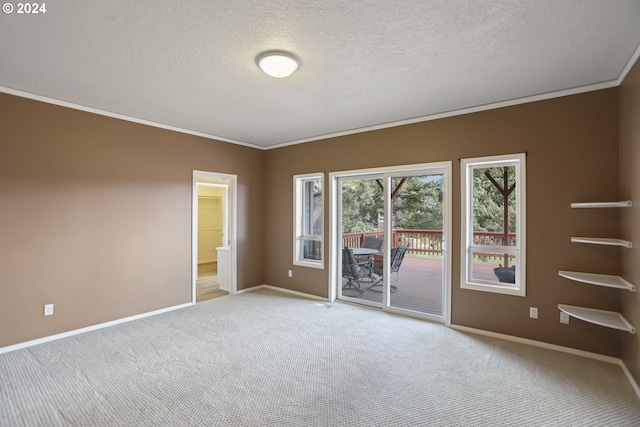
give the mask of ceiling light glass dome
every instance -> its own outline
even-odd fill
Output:
[[[266,52],[260,55],[257,61],[260,68],[267,74],[273,77],[280,78],[289,76],[297,70],[299,66],[297,58],[289,53],[277,51],[269,51],[271,52]]]

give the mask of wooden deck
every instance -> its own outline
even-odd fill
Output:
[[[390,294],[390,306],[397,308],[404,309],[437,316],[442,316],[443,285],[442,281],[443,263],[442,258],[432,258],[418,257],[407,255],[403,260],[399,273],[393,273],[391,279],[391,285],[398,289]],[[382,304],[382,286],[371,287],[371,283],[368,279],[361,283],[361,289],[365,291],[363,295],[354,289],[342,289],[342,295],[352,298]],[[475,265],[475,277],[490,280],[497,280],[492,269],[498,266],[498,262],[480,262]],[[343,287],[348,282],[343,277],[342,281]]]

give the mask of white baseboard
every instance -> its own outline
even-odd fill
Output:
[[[637,395],[640,400],[640,388],[631,373],[628,369],[625,363],[621,360],[620,361],[620,365],[627,378]]]
[[[451,328],[458,331],[476,334],[553,350],[610,363],[620,366],[633,389],[640,399],[640,388],[623,361],[618,358],[552,344],[534,340],[498,333],[452,324]],[[53,335],[0,348],[0,354],[6,353],[44,343],[79,334],[108,327],[127,322],[171,311],[188,307],[195,304],[191,302],[132,316]],[[329,299],[310,294],[300,292],[265,284],[239,290],[235,294],[240,294],[261,289],[268,289],[320,301],[329,301]]]
[[[571,348],[552,344],[534,340],[498,333],[452,324],[451,328],[459,331],[477,334],[505,340],[534,346],[558,351],[601,361],[620,365],[621,359],[613,357]]]
[[[49,336],[28,341],[3,347],[0,348],[0,354],[6,353],[44,343],[83,333],[104,328],[131,321],[183,308],[193,305],[193,302],[182,304],[144,313],[123,318],[90,326]]]
[[[321,297],[311,294],[304,293],[283,288],[265,284],[260,285],[238,291],[237,294],[253,291],[261,289],[269,289],[298,296],[307,298],[315,300],[325,301],[325,302],[330,300],[327,298]]]
[[[476,334],[490,337],[529,345],[552,350],[588,358],[614,364],[620,366],[624,373],[627,379],[639,398],[640,398],[640,388],[623,361],[619,358],[599,354],[571,348],[543,342],[514,336],[503,334],[452,324],[451,328],[458,331]]]
[[[258,285],[256,286],[239,290],[236,291],[234,295],[242,294],[243,293],[250,292],[264,288],[264,285]]]
[[[613,364],[620,366],[629,382],[640,399],[640,388],[623,361],[619,358],[599,354],[543,342],[514,336],[487,331],[459,325],[451,324],[450,328],[463,332],[472,333],[485,336],[534,346],[588,358]],[[237,294],[263,289],[269,289],[321,301],[329,301],[329,299],[310,294],[300,292],[265,284],[237,291]]]

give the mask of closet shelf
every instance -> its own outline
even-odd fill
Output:
[[[625,201],[615,202],[577,202],[571,203],[571,208],[614,208],[631,207],[633,203],[629,200]]]
[[[563,277],[572,280],[589,284],[620,289],[628,290],[632,292],[636,292],[636,286],[619,276],[579,272],[565,271],[559,271],[558,274]]]
[[[559,304],[558,308],[562,311],[571,316],[584,321],[606,327],[620,330],[635,334],[635,328],[621,313],[590,308]]]
[[[628,248],[632,248],[632,242],[620,239],[608,238],[603,238],[581,237],[571,237],[571,242],[578,243],[582,243],[604,245],[619,246]]]

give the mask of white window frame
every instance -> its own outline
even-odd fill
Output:
[[[306,174],[294,175],[293,179],[294,187],[294,223],[293,256],[293,265],[315,268],[324,269],[324,253],[325,249],[324,240],[324,198],[325,192],[324,173],[312,173]],[[304,235],[305,228],[303,212],[305,199],[304,188],[304,183],[312,180],[320,180],[322,190],[321,195],[321,235]],[[316,260],[308,259],[304,259],[303,244],[306,241],[316,241],[320,242],[320,259]]]
[[[526,152],[506,155],[461,159],[461,181],[462,185],[461,224],[462,237],[461,250],[461,288],[473,290],[519,296],[526,296]],[[502,167],[505,166],[516,166],[516,246],[499,246],[473,245],[473,219],[472,215],[473,169],[480,168]],[[517,263],[515,284],[498,282],[497,277],[495,282],[471,278],[472,252],[480,251],[512,254],[516,256]]]

